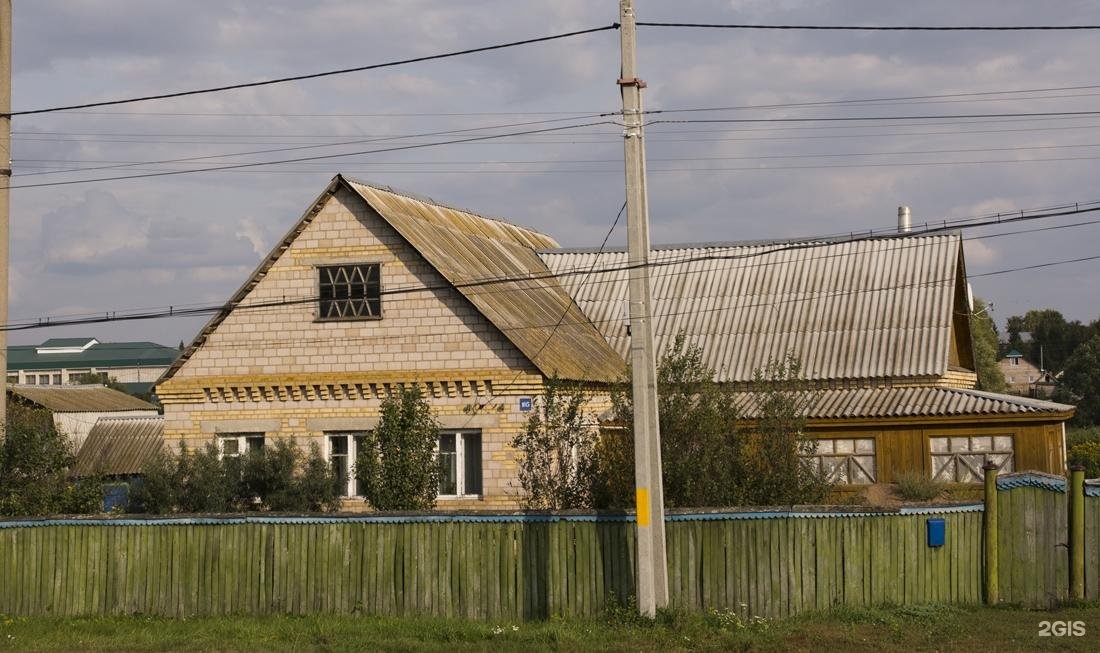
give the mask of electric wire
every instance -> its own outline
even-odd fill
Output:
[[[642,27],[707,28],[716,29],[765,30],[806,30],[829,31],[1073,31],[1100,30],[1100,25],[1026,25],[1004,26],[975,25],[965,26],[883,26],[861,25],[763,24],[738,24],[638,21],[635,26]]]
[[[619,24],[614,24],[563,33],[437,54],[367,65],[271,79],[212,87],[120,99],[16,111],[4,115],[8,117],[41,114],[118,105],[220,92],[307,80],[436,60],[563,39],[610,30],[618,29]]]
[[[746,254],[708,254],[653,260],[645,264],[626,264],[607,267],[597,270],[566,271],[504,276],[436,286],[423,285],[383,290],[380,295],[387,296],[442,290],[453,288],[464,289],[513,283],[555,279],[582,274],[621,272],[643,268],[661,268],[688,263],[749,259],[782,252],[872,240],[899,240],[943,233],[954,228],[971,228],[1095,212],[1100,211],[1100,205],[1089,208],[1076,208],[1033,215],[1005,215],[997,214],[997,218],[948,225],[947,219],[942,221],[942,225],[931,225],[905,233],[888,232],[880,235],[868,234],[844,239],[805,241],[793,241]],[[315,302],[319,298],[310,297],[257,302],[253,304],[227,303],[183,309],[160,310],[121,315],[113,314],[96,315],[88,318],[52,321],[48,318],[39,318],[38,322],[26,321],[20,324],[5,324],[0,330],[14,331],[56,326],[150,319],[178,316],[207,315],[239,309],[266,308],[297,305]],[[1092,260],[1099,257],[1086,257],[1052,263],[1057,265]],[[499,292],[516,292],[511,288],[505,288]],[[992,276],[987,273],[970,277]]]

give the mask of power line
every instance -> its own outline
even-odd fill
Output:
[[[714,28],[720,29],[767,30],[811,30],[834,31],[1061,31],[1100,30],[1100,25],[1033,25],[1011,26],[881,26],[859,25],[805,25],[783,24],[730,24],[639,21],[635,24],[640,27]]]
[[[535,134],[561,131],[604,124],[616,124],[610,121],[600,121],[574,125],[489,135],[435,142],[413,144],[355,152],[294,158],[274,161],[265,161],[194,169],[156,172],[110,177],[29,184],[11,185],[9,189],[46,187],[131,179],[179,175],[239,169],[280,164],[331,159],[359,155],[407,150],[504,138],[512,136]]]
[[[1066,111],[1064,112],[1036,112],[969,114],[910,115],[902,116],[848,116],[816,117],[754,118],[676,119],[664,119],[647,122],[645,126],[661,124],[694,124],[717,123],[765,123],[806,122],[839,122],[872,121],[922,120],[941,119],[997,118],[1008,117],[1054,117],[1089,116],[1100,115],[1100,111]]]
[[[306,80],[378,69],[460,56],[562,39],[610,30],[618,29],[619,25],[615,23],[605,26],[516,41],[388,62],[259,81],[240,83],[215,87],[112,100],[55,107],[11,112],[8,116],[30,115],[117,105],[219,92]]]
[[[902,240],[945,232],[951,228],[971,228],[1095,212],[1100,211],[1100,206],[1081,208],[1075,208],[1030,215],[999,215],[980,221],[965,219],[966,224],[942,222],[942,226],[926,224],[924,229],[906,233],[888,232],[878,235],[870,233],[845,239],[794,241],[774,247],[744,254],[710,254],[653,260],[646,264],[626,264],[607,267],[598,270],[553,272],[504,276],[436,286],[414,286],[384,290],[379,294],[386,296],[459,288],[474,288],[512,283],[554,279],[581,274],[620,272],[646,267],[659,268],[690,263],[749,259],[782,252],[873,240]],[[17,324],[4,325],[0,330],[9,331],[24,330],[55,326],[204,315],[242,308],[246,310],[298,305],[316,302],[318,297],[284,299],[245,304],[232,305],[228,303],[181,309],[155,310],[123,315],[107,313],[86,318],[52,321],[48,318]],[[1098,256],[1041,264],[1041,267],[1092,260]],[[511,288],[503,288],[496,292],[516,292]],[[994,273],[986,273],[972,277],[989,276]],[[1015,269],[995,273],[1002,274]]]

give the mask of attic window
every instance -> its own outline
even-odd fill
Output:
[[[366,264],[329,266],[319,267],[319,293],[318,320],[340,320],[381,319],[381,298],[380,263]]]

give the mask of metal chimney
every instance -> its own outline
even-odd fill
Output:
[[[911,214],[909,206],[898,206],[898,233],[909,233],[911,230]]]

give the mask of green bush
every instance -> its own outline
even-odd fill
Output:
[[[1071,427],[1067,427],[1066,434],[1066,445],[1068,450],[1079,444],[1086,442],[1100,442],[1100,426],[1086,427]]]
[[[340,503],[337,476],[315,443],[310,444],[309,452],[306,456],[292,439],[281,439],[268,446],[234,457],[219,457],[216,447],[212,443],[195,452],[183,447],[177,456],[164,451],[148,463],[143,471],[143,481],[134,494],[133,509],[155,514],[176,512],[195,513],[212,513],[269,510],[285,512],[327,511],[338,509]]]
[[[911,501],[930,501],[935,499],[944,491],[946,486],[943,482],[933,479],[918,471],[911,470],[900,473],[895,480],[897,494],[904,500]]]
[[[363,437],[355,468],[362,492],[367,501],[377,510],[425,510],[433,508],[439,485],[440,467],[435,453],[440,427],[419,387],[404,387],[389,395],[382,401],[379,425]]]
[[[1096,478],[1100,477],[1100,441],[1084,441],[1070,448],[1067,454],[1067,462],[1070,464],[1079,464],[1084,465],[1086,478]]]
[[[102,491],[97,479],[74,481],[67,475],[74,458],[69,438],[55,428],[52,415],[48,411],[14,402],[8,405],[6,430],[0,436],[0,514],[16,516],[33,516],[65,513],[70,514],[99,512],[102,500]]]

